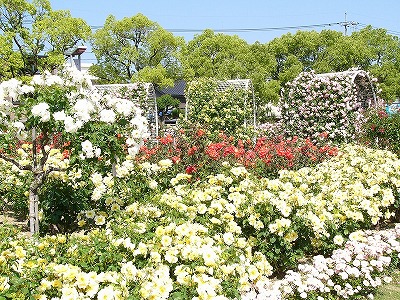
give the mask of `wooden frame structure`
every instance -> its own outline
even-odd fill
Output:
[[[133,101],[138,101],[140,106],[143,110],[145,115],[147,118],[151,135],[151,138],[158,138],[159,129],[158,112],[157,106],[156,95],[155,90],[153,84],[149,83],[133,83],[131,84],[116,84],[98,85],[94,85],[95,88],[99,90],[110,94],[116,96],[123,98],[121,95],[128,95],[127,99]],[[146,94],[144,95],[140,94],[143,90]]]

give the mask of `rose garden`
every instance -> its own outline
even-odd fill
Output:
[[[79,71],[66,69],[57,75],[45,74],[25,83],[14,79],[0,83],[0,204],[4,212],[24,220],[30,234],[9,224],[0,228],[0,299],[322,299],[356,299],[371,298],[378,287],[389,282],[391,273],[399,268],[400,238],[399,211],[400,202],[399,113],[388,115],[376,100],[374,107],[362,108],[353,82],[347,77],[321,78],[312,73],[303,73],[284,88],[279,105],[281,116],[267,124],[254,126],[250,121],[254,112],[246,91],[230,88],[216,92],[217,82],[210,80],[193,82],[187,89],[189,112],[174,129],[154,137],[143,104],[146,93],[139,83],[134,91],[121,90],[118,95],[97,90]]]

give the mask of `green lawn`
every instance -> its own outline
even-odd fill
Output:
[[[376,294],[375,300],[400,300],[400,270],[398,270],[392,274],[392,278],[393,278],[392,282],[390,284],[386,284],[379,288]]]

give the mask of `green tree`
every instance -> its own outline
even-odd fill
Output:
[[[215,34],[212,30],[207,29],[201,34],[195,36],[193,40],[189,41],[186,47],[182,51],[182,62],[187,76],[199,78],[200,77],[214,78],[222,80],[243,78],[246,77],[247,71],[245,63],[251,52],[248,44],[236,35],[232,36],[220,33]]]
[[[8,49],[8,54],[12,59],[12,63],[8,64],[2,65],[2,73],[11,73],[13,77],[27,75],[32,75],[41,69],[53,69],[64,62],[64,51],[80,42],[84,41],[89,37],[91,30],[89,26],[81,19],[72,17],[68,11],[52,11],[49,0],[35,0],[31,1],[23,0],[0,0],[0,31],[2,38],[7,40],[11,39],[12,43],[8,42],[5,47],[15,47],[18,54],[12,53]]]
[[[352,46],[344,42],[345,38],[343,34],[340,32],[332,30],[324,30],[319,33],[319,37],[318,54],[316,54],[316,59],[313,64],[311,68],[315,70],[318,73],[325,73],[346,70],[354,65],[349,66],[343,57],[337,58],[335,54],[349,52],[347,48]]]
[[[14,52],[12,49],[12,37],[0,35],[0,60],[2,61],[2,65],[0,68],[0,81],[6,80],[16,76],[17,71],[22,67],[22,61],[20,56],[18,52]]]
[[[299,31],[294,34],[289,33],[276,38],[265,45],[268,51],[275,59],[275,66],[272,72],[271,79],[274,80],[282,86],[287,82],[293,80],[300,72],[314,70],[318,73],[337,72],[345,71],[351,68],[360,68],[369,72],[380,81],[382,92],[381,97],[389,102],[400,96],[400,71],[399,66],[400,50],[398,37],[393,36],[387,33],[386,29],[374,29],[370,26],[359,31],[355,32],[350,36],[345,36],[340,32],[329,30],[324,30],[320,32],[312,31]]]
[[[157,98],[157,108],[159,113],[161,113],[161,120],[165,121],[164,120],[168,113],[171,111],[170,113],[176,114],[176,112],[177,112],[179,116],[179,108],[180,100],[175,98],[169,94],[165,94]]]
[[[276,66],[274,57],[268,51],[266,45],[257,42],[249,46],[251,53],[247,60],[246,64],[247,72],[247,77],[251,79],[253,84],[256,98],[259,99],[260,105],[271,102],[276,103],[279,98],[279,87],[276,91],[276,86],[272,78],[272,73]]]
[[[362,44],[366,48],[365,63],[365,69],[370,71],[379,81],[382,90],[381,97],[388,102],[391,102],[395,99],[400,97],[400,43],[398,37],[388,34],[386,29],[379,28],[374,30],[371,26],[368,26],[358,32],[354,32],[351,37],[358,44]]]
[[[184,43],[183,39],[175,36],[142,14],[138,14],[132,17],[128,17],[118,20],[112,15],[108,16],[103,27],[95,32],[92,38],[92,48],[98,62],[90,69],[91,73],[97,77],[101,83],[123,83],[130,82],[134,76],[135,80],[144,78],[147,79],[151,78],[157,81],[152,83],[165,85],[165,80],[170,84],[172,83],[167,80],[172,78],[179,73],[178,51]],[[160,70],[160,67],[166,71]],[[150,74],[153,72],[157,74]]]
[[[337,33],[329,30],[320,33],[313,31],[299,31],[294,34],[288,33],[267,43],[266,46],[267,50],[275,57],[275,68],[272,73],[272,79],[277,80],[282,84],[292,80],[302,71],[308,71],[312,70],[324,54],[327,48],[332,44],[331,40],[337,37],[331,33]]]

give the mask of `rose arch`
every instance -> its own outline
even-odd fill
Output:
[[[362,108],[366,109],[370,107],[376,107],[377,103],[377,99],[376,92],[374,87],[373,80],[366,71],[358,69],[353,70],[349,70],[341,72],[325,73],[315,75],[318,77],[325,77],[336,81],[340,81],[346,78],[350,78],[351,81],[355,90],[356,95],[358,103],[360,103]]]

